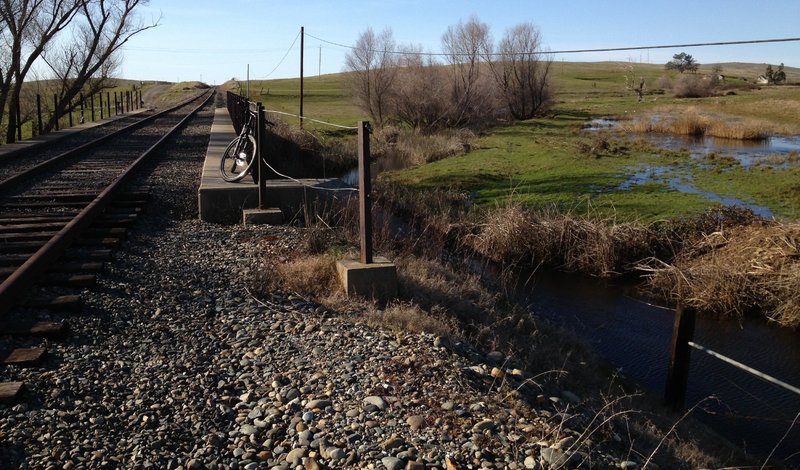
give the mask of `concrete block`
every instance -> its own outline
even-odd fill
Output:
[[[281,225],[283,222],[283,214],[281,210],[277,208],[269,208],[265,209],[243,209],[243,221],[245,226],[258,225]]]
[[[364,264],[357,260],[339,260],[336,265],[340,280],[345,291],[349,295],[358,295],[369,298],[387,300],[397,296],[397,279],[396,266],[384,257],[373,257],[373,264]]]

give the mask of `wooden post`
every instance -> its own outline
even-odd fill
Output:
[[[301,26],[300,38],[301,42],[300,47],[300,107],[299,111],[300,121],[300,128],[303,129],[304,103],[304,28],[305,27]]]
[[[94,122],[95,120],[95,111],[94,94],[90,95],[91,117],[91,121]]]
[[[68,103],[67,112],[68,110],[68,119],[69,127],[73,127],[74,123],[73,122],[73,108],[71,103],[72,102]]]
[[[43,131],[42,109],[41,108],[41,95],[37,94],[36,96],[37,110],[38,135],[42,135]]]
[[[106,100],[107,112],[107,117],[110,118],[111,118],[111,103],[110,92],[107,92]]]
[[[371,129],[368,121],[359,121],[358,130],[358,167],[359,203],[360,225],[360,242],[361,246],[360,261],[364,264],[369,264],[373,263],[371,202],[370,195],[371,191],[370,162],[369,136]]]
[[[691,348],[688,343],[693,340],[696,313],[693,308],[678,304],[675,313],[671,350],[665,393],[665,403],[676,411],[681,411],[684,407],[687,390]]]
[[[85,120],[85,98],[82,92],[80,95],[80,117],[79,122],[80,124],[84,124]]]
[[[263,210],[267,208],[266,193],[266,167],[264,161],[266,154],[264,150],[265,132],[265,121],[264,108],[261,102],[258,102],[256,106],[256,134],[257,150],[254,157],[257,158],[257,167],[256,167],[258,183],[259,209]]]
[[[100,115],[100,119],[104,119],[104,112],[103,101],[102,92],[100,92],[99,95],[99,101]]]

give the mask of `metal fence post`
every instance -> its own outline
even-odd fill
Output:
[[[257,150],[255,156],[257,159],[257,171],[259,202],[259,209],[266,210],[266,169],[264,159],[267,153],[264,151],[265,131],[265,121],[264,108],[261,102],[258,102],[256,106],[256,124],[257,128],[256,133]]]
[[[358,170],[360,229],[360,242],[361,246],[360,261],[364,264],[369,264],[373,263],[372,230],[371,199],[370,159],[369,138],[371,128],[368,121],[359,121],[358,130]]]
[[[59,118],[57,109],[58,107],[58,101],[57,96],[55,93],[53,96],[54,105],[54,109],[53,112],[55,124],[55,130],[58,131],[59,129]]]
[[[681,411],[684,407],[687,390],[691,348],[688,343],[693,340],[696,313],[693,308],[678,304],[675,312],[670,359],[669,364],[665,392],[665,403],[676,411]]]
[[[21,105],[21,101],[18,95],[16,102],[16,115],[17,137],[17,141],[22,141],[22,122]]]
[[[38,135],[42,135],[43,131],[42,111],[41,106],[41,95],[37,94],[36,96],[37,114],[38,131]]]
[[[91,114],[90,112],[91,117],[91,121],[94,122],[95,120],[95,111],[94,94],[92,94],[91,96],[90,94],[90,98]]]
[[[107,92],[106,100],[107,112],[107,117],[110,118],[111,118],[111,103],[110,92]]]

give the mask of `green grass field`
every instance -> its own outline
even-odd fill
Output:
[[[690,175],[699,189],[767,206],[779,217],[794,219],[800,217],[800,186],[797,166],[771,170],[730,168],[725,160],[705,162],[701,169],[686,164],[688,157],[640,145],[627,144],[627,150],[613,154],[585,155],[579,149],[582,143],[590,145],[593,137],[580,130],[587,120],[598,117],[627,119],[652,113],[683,112],[690,109],[733,119],[756,118],[787,134],[800,134],[800,88],[792,86],[735,89],[735,94],[696,99],[676,99],[668,91],[661,93],[654,89],[659,77],[667,75],[662,65],[631,64],[623,62],[601,62],[593,63],[553,62],[553,84],[556,91],[555,104],[549,117],[488,129],[469,153],[416,167],[384,174],[382,178],[421,189],[452,187],[473,193],[478,206],[490,208],[512,201],[529,205],[557,205],[565,210],[590,211],[624,220],[636,219],[646,221],[703,211],[713,203],[700,196],[676,191],[663,182],[650,182],[621,190],[616,189],[633,174],[651,166],[668,167],[675,177]],[[346,73],[305,79],[304,115],[310,118],[351,126],[364,117],[349,97]],[[263,102],[266,108],[294,114],[299,113],[299,79],[250,82],[252,100]],[[727,84],[745,84],[739,77],[753,78],[763,71],[760,64],[723,64],[723,74],[728,74]],[[635,78],[644,76],[649,94],[640,102],[625,86],[625,75]],[[800,79],[800,70],[786,69],[790,81]],[[325,131],[330,128],[319,124],[307,123],[307,128]],[[710,71],[711,66],[702,66],[699,73]],[[296,118],[284,117],[288,123],[297,123]],[[243,89],[229,82],[226,87]]]

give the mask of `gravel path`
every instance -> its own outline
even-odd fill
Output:
[[[65,342],[48,342],[50,356],[40,369],[3,368],[1,379],[27,381],[31,386],[24,403],[0,408],[0,468],[103,468],[226,469],[355,467],[376,468],[547,468],[551,465],[636,468],[636,464],[598,445],[576,446],[589,443],[578,431],[589,426],[591,417],[571,413],[580,398],[568,392],[548,390],[545,394],[504,364],[503,355],[479,353],[464,346],[448,346],[430,335],[377,331],[303,299],[280,295],[258,302],[246,293],[242,277],[261,255],[295,245],[301,230],[289,227],[217,226],[196,221],[196,190],[212,114],[208,109],[167,152],[167,158],[149,179],[155,193],[149,210],[100,279],[98,288],[84,294],[86,309],[70,319],[74,332]]]

